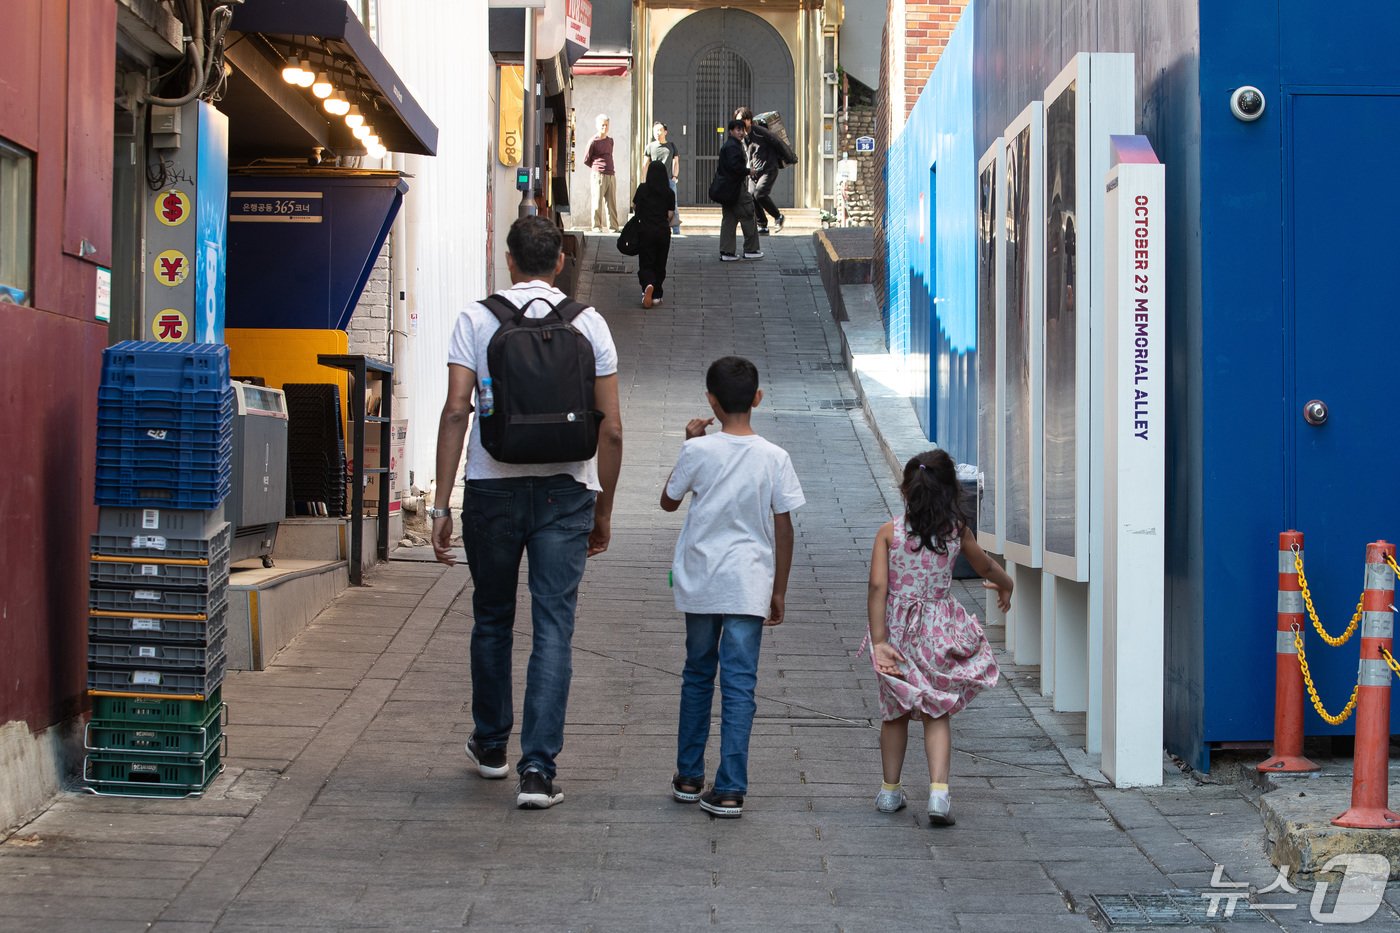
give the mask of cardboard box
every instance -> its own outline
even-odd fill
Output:
[[[400,500],[407,495],[407,471],[401,468],[405,454],[409,421],[396,419],[390,425],[390,453],[389,460],[390,498],[389,509],[392,514],[400,509]],[[366,468],[380,466],[379,425],[369,425],[366,430],[365,449]],[[377,509],[380,475],[375,474],[366,476],[365,503],[367,512],[373,514]]]

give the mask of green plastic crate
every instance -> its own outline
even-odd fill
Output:
[[[200,725],[140,725],[119,721],[91,720],[85,728],[85,749],[91,751],[132,752],[164,755],[203,756],[222,740],[223,708],[215,710],[207,721]]]
[[[131,796],[187,796],[202,793],[222,769],[222,743],[217,743],[205,756],[174,756],[128,752],[91,752],[84,758],[84,782],[92,793]]]
[[[221,688],[216,688],[203,701],[170,697],[93,696],[93,719],[103,721],[117,721],[147,725],[157,724],[198,726],[206,722],[212,714],[223,708]]]

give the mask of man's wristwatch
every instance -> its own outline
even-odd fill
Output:
[[[427,511],[428,516],[432,519],[451,517],[451,507],[439,509],[431,506]]]

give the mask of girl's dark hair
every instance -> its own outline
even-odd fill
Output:
[[[961,488],[952,458],[943,450],[935,449],[917,455],[909,460],[904,469],[901,490],[906,509],[906,526],[909,532],[918,537],[920,547],[941,554],[947,553],[947,540],[960,534],[967,522],[960,503]]]

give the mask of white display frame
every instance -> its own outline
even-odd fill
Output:
[[[1076,312],[1074,532],[1074,554],[1057,552],[1044,545],[1043,568],[1062,579],[1077,582],[1089,582],[1096,550],[1102,549],[1102,531],[1091,533],[1102,517],[1103,407],[1103,374],[1104,270],[1103,251],[1104,181],[1110,168],[1109,136],[1133,134],[1135,90],[1134,56],[1130,53],[1077,53],[1047,88],[1044,98],[1046,109],[1073,84],[1076,90],[1075,122]],[[1096,614],[1091,596],[1090,623]],[[1097,647],[1090,631],[1091,654]],[[1091,687],[1090,710],[1095,699]]]
[[[1165,431],[1166,427],[1165,170],[1144,136],[1116,136],[1109,141],[1113,163],[1105,182],[1105,244],[1104,417],[1104,548],[1099,578],[1103,588],[1103,702],[1101,771],[1119,787],[1160,785],[1163,781],[1162,759],[1163,731],[1165,592]]]
[[[980,273],[982,260],[980,226],[982,221],[980,201],[982,178],[990,169],[992,180],[992,223],[994,231],[993,250],[990,259],[994,280],[991,310],[994,317],[991,357],[995,365],[992,400],[981,399],[982,366],[989,348],[979,345],[977,349],[978,369],[978,468],[981,476],[992,476],[994,522],[991,528],[983,527],[981,504],[985,483],[979,480],[977,540],[984,549],[997,554],[1003,553],[1006,520],[1005,507],[1005,452],[1006,432],[1003,408],[1006,390],[1005,353],[1006,322],[1005,317],[1005,213],[1006,191],[1004,137],[998,136],[978,162],[979,220],[978,267]],[[993,427],[990,452],[986,450],[982,416],[983,405],[990,405]],[[977,300],[979,338],[982,332],[981,314],[984,309],[980,293]]]
[[[1043,451],[1044,207],[1044,161],[1043,104],[1034,100],[1006,127],[1002,140],[1003,218],[1007,217],[1011,206],[1005,181],[1008,162],[1005,153],[1021,133],[1029,131],[1029,195],[1026,252],[1029,281],[1027,289],[1029,332],[1028,336],[1029,394],[1029,463],[1028,541],[1020,542],[1010,540],[1006,517],[1011,504],[1008,495],[1010,467],[1009,434],[1006,429],[1010,391],[1007,371],[1012,362],[1005,353],[1007,334],[1007,290],[1010,282],[1004,264],[999,279],[1002,291],[1001,330],[1003,392],[999,402],[999,421],[1002,431],[1001,449],[1003,502],[1001,512],[1003,524],[1003,555],[1021,567],[1036,569],[1042,568]],[[1010,252],[1002,245],[1004,261]],[[1026,612],[1031,607],[1019,607],[1018,611]]]

